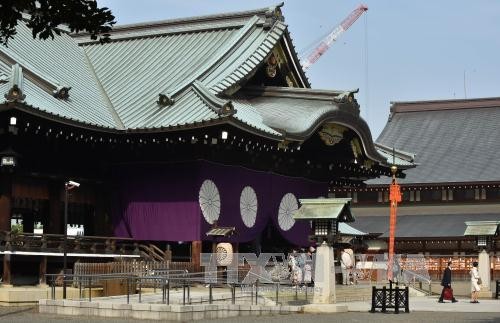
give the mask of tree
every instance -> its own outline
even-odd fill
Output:
[[[115,23],[115,18],[109,9],[105,7],[99,9],[96,1],[92,0],[0,0],[0,44],[7,45],[9,39],[13,39],[16,32],[16,27],[20,20],[25,20],[28,27],[32,30],[33,38],[47,39],[48,37],[54,38],[54,33],[58,35],[62,32],[57,26],[64,25],[72,32],[85,32],[89,33],[91,39],[105,42],[109,40],[109,32]]]

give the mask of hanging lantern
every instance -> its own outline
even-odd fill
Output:
[[[220,266],[227,266],[231,265],[233,256],[233,248],[231,243],[218,243],[216,247],[216,253],[217,265]]]

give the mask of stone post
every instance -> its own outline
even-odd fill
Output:
[[[324,243],[317,248],[315,263],[315,287],[313,303],[318,304],[331,304],[336,302],[335,285],[335,269],[333,248],[325,243]]]
[[[304,312],[309,313],[323,313],[346,312],[348,311],[347,305],[336,305],[336,298],[335,273],[334,249],[325,242],[324,242],[316,249],[315,266],[314,289],[313,303],[304,306]]]
[[[478,266],[479,275],[482,281],[481,288],[479,295],[479,297],[484,298],[492,298],[493,294],[490,287],[491,281],[490,270],[491,266],[489,253],[484,249],[479,253],[478,259],[479,257]]]

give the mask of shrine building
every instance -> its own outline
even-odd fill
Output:
[[[206,233],[215,228],[229,228],[232,234],[224,240],[233,244],[235,250],[254,251],[284,251],[293,246],[308,246],[308,223],[295,223],[292,214],[298,207],[298,199],[324,197],[335,187],[364,187],[364,181],[390,174],[391,149],[374,143],[367,123],[361,118],[355,90],[322,90],[312,89],[299,61],[279,6],[256,10],[119,26],[112,30],[110,43],[101,44],[84,34],[71,34],[64,30],[52,40],[36,40],[23,22],[19,25],[14,39],[0,49],[0,148],[1,162],[0,185],[0,251],[4,258],[4,274],[22,272],[28,263],[41,263],[39,272],[61,269],[61,236],[64,232],[65,196],[67,192],[68,234],[74,235],[70,262],[85,257],[113,257],[127,250],[115,247],[121,237],[134,246],[136,254],[145,241],[163,249],[168,242],[175,256],[180,255],[199,263],[199,252],[210,249],[215,237]],[[401,178],[405,169],[413,167],[412,155],[399,152],[396,159]],[[70,180],[81,184],[69,190],[65,184]]]

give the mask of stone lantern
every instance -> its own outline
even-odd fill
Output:
[[[490,269],[491,268],[490,257],[488,251],[492,246],[494,239],[499,233],[499,229],[500,221],[469,221],[464,223],[466,224],[466,229],[463,236],[471,236],[475,237],[477,245],[479,251],[478,260],[479,265],[478,266],[479,275],[482,281],[479,297],[484,298],[491,298],[493,294],[490,286],[491,282]]]
[[[315,260],[315,282],[313,303],[304,307],[304,311],[309,312],[338,312],[347,311],[347,306],[335,305],[336,301],[335,288],[335,279],[334,244],[337,242],[340,222],[353,222],[354,220],[350,210],[350,198],[320,198],[316,199],[300,199],[301,207],[297,210],[293,216],[295,220],[302,221],[309,221],[311,228],[310,240],[315,241],[318,245]]]

